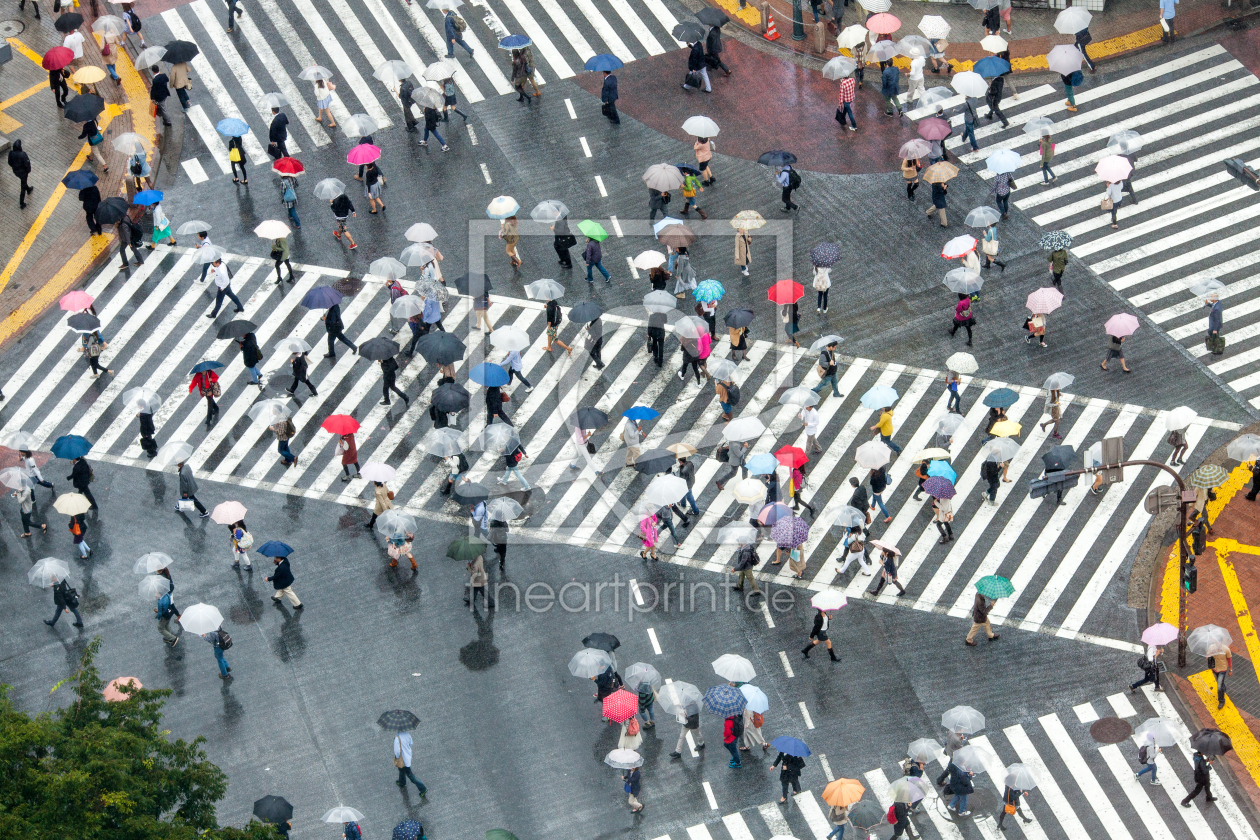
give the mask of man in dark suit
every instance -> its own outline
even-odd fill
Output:
[[[291,587],[295,579],[292,573],[288,557],[274,557],[275,570],[272,575],[264,579],[272,583],[276,594],[272,596],[273,602],[279,604],[283,597],[287,597],[295,610],[300,610],[305,607]]]
[[[601,100],[604,104],[602,110],[604,115],[615,124],[620,124],[620,120],[616,105],[618,98],[618,82],[616,76],[610,71],[604,71],[604,80],[601,92]]]
[[[274,158],[285,157],[289,155],[286,144],[288,119],[287,115],[282,113],[278,107],[272,107],[273,118],[269,128],[269,143],[275,147],[271,151]]]
[[[91,510],[97,510],[98,506],[90,490],[89,483],[92,478],[92,470],[83,457],[73,459],[72,473],[66,478],[72,482],[75,489],[89,501]]]

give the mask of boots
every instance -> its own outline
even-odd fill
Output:
[[[828,647],[828,653],[831,661],[835,662],[839,662],[840,658],[836,655],[834,649]]]
[[[813,646],[814,645],[810,644],[803,648],[802,653],[805,658],[808,658]]]
[[[708,217],[704,210],[698,207],[696,209],[698,213],[702,220],[707,220]]]
[[[413,555],[410,559],[411,565],[411,570],[416,571],[418,570],[418,567]]]

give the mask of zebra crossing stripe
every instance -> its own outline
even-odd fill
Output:
[[[346,53],[338,40],[310,0],[291,0],[294,6],[333,62],[345,84],[354,92],[365,112],[375,120],[380,128],[388,128],[392,122],[373,94],[369,86],[360,73],[357,66]],[[370,41],[360,25],[357,32],[351,32],[362,50]],[[347,25],[347,32],[352,28]]]
[[[733,840],[754,840],[754,836],[748,827],[742,815],[738,813],[723,816],[723,823],[727,830]]]
[[[1108,798],[1066,730],[1055,714],[1048,714],[1037,719],[1084,796],[1084,800],[1089,804],[1110,838],[1118,840],[1132,840],[1132,835]]]
[[[636,37],[649,55],[658,55],[666,51],[626,0],[606,0],[609,4]]]
[[[634,60],[634,55],[625,44],[611,25],[591,0],[574,0],[574,4],[579,9],[607,46],[611,52],[624,62],[628,62]]]
[[[1031,768],[1038,781],[1037,791],[1045,798],[1047,805],[1068,838],[1089,837],[1088,833],[1029,738],[1022,726],[1017,724],[1003,729],[1003,734],[1014,749],[1020,761]]]
[[[981,735],[971,738],[970,742],[983,750],[980,754],[985,763],[985,774],[998,792],[999,799],[1004,802],[1005,788],[1003,781],[1006,775],[1005,767],[987,736]],[[1039,821],[1038,823],[1033,815],[1030,822],[1018,821],[1025,836],[1028,840],[1049,840]],[[1025,810],[1030,814],[1034,813],[1030,804],[1020,804],[1020,811]],[[1016,821],[1016,817],[1012,817],[1012,822]]]
[[[575,73],[561,54],[555,47],[545,29],[541,27],[526,6],[521,0],[503,0],[504,5],[516,19],[537,50],[548,63],[559,78],[571,78]]]
[[[419,4],[412,3],[406,5],[406,11],[412,22],[436,56],[445,57],[447,53],[447,45],[444,34],[437,30]],[[454,80],[459,90],[470,104],[485,100],[484,96],[458,61],[452,61],[455,67]],[[505,78],[502,87],[495,78],[489,78],[490,83],[498,94],[508,93],[511,89]],[[365,0],[370,4],[377,2],[377,0]],[[503,78],[501,72],[498,77]]]
[[[285,44],[298,64],[302,69],[318,64],[306,47],[304,39],[293,28],[277,0],[256,0],[256,5],[261,7],[281,41]],[[330,109],[332,114],[339,123],[349,119],[351,112],[343,103],[339,94],[333,91]],[[265,43],[266,39],[257,30],[253,23],[244,16],[237,22],[253,45],[255,36],[260,41]],[[261,58],[263,53],[257,52]],[[252,37],[251,30],[255,33]]]

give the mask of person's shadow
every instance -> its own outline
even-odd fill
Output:
[[[287,604],[282,602],[278,607],[283,616],[280,634],[275,643],[276,654],[282,662],[288,663],[295,659],[301,658],[305,653],[305,640],[300,625],[301,613],[290,609]]]
[[[484,617],[475,606],[471,611],[477,626],[478,638],[460,649],[459,657],[462,664],[470,670],[475,671],[484,671],[496,665],[499,660],[499,650],[493,643],[492,615],[488,612]]]

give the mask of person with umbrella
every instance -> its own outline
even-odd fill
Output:
[[[644,806],[642,802],[638,799],[641,791],[641,768],[636,766],[628,770],[622,777],[624,784],[624,790],[628,795],[628,803],[631,807],[632,812],[636,813],[642,811]]]
[[[1219,294],[1214,292],[1204,303],[1209,310],[1207,321],[1207,333],[1205,339],[1205,346],[1214,356],[1223,354],[1225,346],[1225,340],[1219,335],[1223,325],[1223,305],[1219,298]]]
[[[100,191],[95,182],[95,176],[93,176],[93,182],[79,190],[78,197],[84,211],[86,222],[92,235],[103,235],[103,229],[101,223],[95,216],[96,211],[102,202]]]
[[[877,423],[869,428],[870,431],[875,431],[884,444],[888,446],[892,451],[894,457],[901,453],[901,447],[892,440],[893,430],[892,408],[890,406],[882,408]]]
[[[1000,635],[993,631],[989,615],[995,603],[995,599],[989,598],[978,590],[973,601],[972,615],[973,623],[964,641],[967,646],[977,646],[975,639],[982,627],[990,643],[1000,639]],[[948,504],[948,500],[941,500],[943,504]]]
[[[383,397],[380,404],[386,406],[390,406],[390,391],[396,393],[404,402],[405,406],[409,408],[409,397],[397,387],[396,382],[397,371],[399,366],[395,356],[391,355],[380,360],[382,375],[382,393]]]
[[[831,611],[816,608],[813,624],[809,637],[809,643],[802,650],[803,658],[808,658],[813,647],[820,643],[824,644],[832,662],[838,662],[842,660],[836,655],[827,631],[828,631],[831,615]]]
[[[293,604],[294,610],[301,610],[305,607],[292,588],[295,578],[292,572],[288,554],[292,550],[282,543],[278,543],[277,551],[282,550],[286,552],[282,555],[277,553],[273,557],[274,570],[272,574],[264,578],[265,581],[272,583],[275,593],[270,599],[278,606],[285,597]],[[264,556],[268,556],[268,549],[277,545],[274,541],[265,544],[260,551]]]
[[[480,595],[487,608],[491,610],[495,608],[494,602],[490,600],[487,594],[488,575],[485,570],[483,554],[479,554],[466,563],[466,569],[469,575],[466,594],[464,600],[465,605],[475,610],[475,598]],[[477,506],[482,509],[483,522],[488,532],[488,520],[484,519],[484,502]]]
[[[180,612],[174,603],[169,589],[157,596],[158,603],[154,611],[157,616],[158,630],[165,643],[174,648],[177,644],[183,630],[179,625]],[[177,625],[175,633],[170,629],[173,620]]]
[[[1053,248],[1050,252],[1048,259],[1053,284],[1056,289],[1062,290],[1062,277],[1066,269],[1068,262],[1068,252],[1065,244],[1062,246]],[[1057,239],[1055,244],[1058,244]]]
[[[292,453],[288,443],[296,434],[296,429],[290,418],[279,415],[269,427],[276,436],[277,444],[277,450],[282,460],[282,466],[289,467],[296,463],[296,456]]]
[[[69,99],[69,87],[67,81],[71,75],[70,70],[63,66],[59,68],[49,70],[49,87],[54,93],[56,107],[64,109]]]
[[[304,383],[310,391],[311,396],[317,396],[317,390],[309,379],[308,372],[308,358],[306,352],[296,352],[291,355],[290,362],[293,382],[286,392],[293,395],[298,385]]]
[[[792,192],[800,187],[802,181],[801,176],[790,164],[784,163],[776,177],[776,182],[781,188],[781,199],[784,203],[783,212],[790,212],[794,210],[799,210],[799,205],[795,204],[791,199]]]
[[[109,173],[108,163],[101,149],[104,138],[94,118],[85,121],[78,139],[87,141],[89,145],[90,155],[105,174]]]
[[[568,356],[572,356],[572,347],[558,338],[558,333],[563,320],[563,313],[560,306],[556,300],[548,300],[545,308],[547,345],[545,349],[550,352],[554,345],[558,345],[565,350]],[[556,250],[560,252],[559,243]],[[567,248],[564,253],[567,257]],[[561,220],[557,224],[561,223],[565,220]]]
[[[1124,356],[1122,346],[1126,336],[1116,336],[1108,334],[1107,354],[1100,366],[1102,370],[1107,371],[1107,362],[1113,359],[1119,359],[1122,371],[1126,373],[1132,373],[1131,369],[1127,367],[1126,360]]]
[[[200,635],[203,640],[212,645],[215,658],[220,670],[220,678],[224,680],[232,679],[230,675],[231,669],[224,656],[225,645],[230,647],[231,641],[227,633],[220,628]]]
[[[277,105],[270,109],[273,116],[269,126],[268,138],[269,143],[267,152],[273,159],[277,160],[283,157],[290,157],[287,148],[287,126],[289,121],[287,115],[282,113]]]
[[[1116,181],[1108,181],[1106,186],[1105,194],[1100,207],[1105,211],[1110,211],[1112,229],[1119,229],[1118,220],[1118,209],[1123,200],[1123,186],[1125,182],[1121,179]]]
[[[966,346],[972,346],[972,327],[976,324],[972,308],[972,298],[964,293],[958,293],[958,301],[955,306],[952,325],[949,333],[951,337],[961,328],[965,329],[967,336]]]
[[[1191,802],[1202,791],[1205,795],[1205,801],[1209,803],[1216,801],[1216,797],[1212,796],[1210,786],[1212,765],[1215,757],[1206,755],[1197,749],[1193,757],[1193,779],[1195,786],[1181,802],[1182,807],[1189,807]]]
[[[723,50],[720,25],[711,25],[706,37],[706,64],[714,69],[721,69],[727,78],[733,73],[724,63],[720,57]],[[818,20],[817,11],[818,7],[814,6],[815,24]]]
[[[932,204],[926,211],[926,217],[930,220],[933,215],[939,214],[940,227],[948,227],[947,216],[947,180],[930,180],[932,192],[931,196]]]
[[[586,347],[595,368],[600,371],[605,367],[601,355],[601,350],[603,343],[603,329],[601,320],[597,317],[587,324],[587,332]],[[590,267],[588,263],[588,272]],[[602,265],[600,268],[603,272]]]
[[[645,560],[649,558],[660,561],[656,549],[660,536],[657,515],[649,511],[640,519],[639,528],[641,535],[642,549],[639,556]]]
[[[736,583],[731,590],[740,592],[744,591],[746,582],[750,584],[754,594],[762,594],[753,572],[760,561],[753,543],[743,543],[736,551],[733,557],[731,566],[729,571],[737,574]]]
[[[374,491],[374,504],[373,513],[369,521],[363,525],[366,529],[370,529],[375,526],[377,520],[381,513],[394,508],[393,502],[394,494],[383,481],[373,481]]]
[[[602,105],[601,110],[604,116],[614,124],[620,125],[620,119],[616,104],[619,97],[618,90],[618,80],[611,70],[603,70],[604,76],[600,96]]]
[[[92,371],[94,377],[98,377],[102,373],[114,374],[114,370],[104,368],[99,361],[101,355],[108,345],[98,329],[81,335],[80,351],[84,356]]]
[[[339,303],[333,303],[321,318],[325,326],[327,338],[328,351],[323,358],[335,359],[335,342],[339,340],[351,349],[352,353],[358,354],[358,347],[344,335],[344,323],[342,319]]]
[[[1158,661],[1164,650],[1162,645],[1148,646],[1148,654],[1141,659],[1139,664],[1145,663],[1142,668],[1143,672],[1143,678],[1131,684],[1128,689],[1132,695],[1140,687],[1147,684],[1154,684],[1156,692],[1162,690],[1160,683],[1160,674],[1163,669]]]
[[[94,474],[90,466],[82,455],[72,458],[72,473],[66,477],[72,484],[76,491],[87,499],[90,505],[89,510],[97,510],[98,506],[95,499],[90,490],[90,482],[94,479]],[[76,545],[81,545],[80,552],[86,557],[90,550],[82,540],[81,530],[76,536]],[[70,532],[75,533],[74,524],[76,520],[72,518]]]
[[[192,469],[185,459],[181,459],[177,464],[177,471],[179,479],[180,500],[190,500],[201,518],[207,518],[209,513],[202,503],[195,497],[198,486]],[[177,505],[175,509],[178,513],[181,509]]]
[[[780,803],[786,803],[789,792],[789,787],[797,794],[801,794],[800,775],[805,765],[804,759],[799,756],[780,751],[774,761],[770,766],[770,771],[780,766],[780,779],[782,791]],[[796,739],[776,739],[777,742]]]
[[[687,75],[681,87],[688,91],[698,88],[702,81],[704,92],[712,92],[705,55],[705,48],[703,42],[697,40],[690,44],[687,62]]]
[[[170,86],[174,88],[183,109],[187,111],[190,106],[189,92],[192,88],[191,77],[191,68],[187,61],[181,61],[172,64],[170,70]]]
[[[54,575],[49,578],[52,590],[55,608],[54,617],[43,622],[51,627],[55,625],[63,613],[72,613],[75,619],[73,626],[77,628],[83,628],[84,624],[77,608],[79,604],[79,597],[77,593],[69,584],[67,579]]]
[[[419,795],[423,798],[427,797],[427,788],[414,774],[412,769],[413,759],[413,739],[410,733],[404,730],[397,733],[393,741],[394,766],[398,769],[398,777],[396,783],[399,787],[405,789],[408,779],[416,785]]]
[[[162,72],[159,65],[155,64],[150,68],[151,76],[150,98],[155,110],[157,117],[161,118],[163,125],[169,128],[172,124],[165,108],[165,103],[170,95],[168,74]]]
[[[715,483],[719,491],[724,490],[724,485],[738,473],[742,472],[742,478],[748,478],[748,470],[745,464],[745,458],[750,448],[750,443],[746,441],[733,441],[725,448],[727,455],[726,459],[728,465],[727,470],[722,476],[718,477]],[[718,456],[721,461],[721,448]]]

